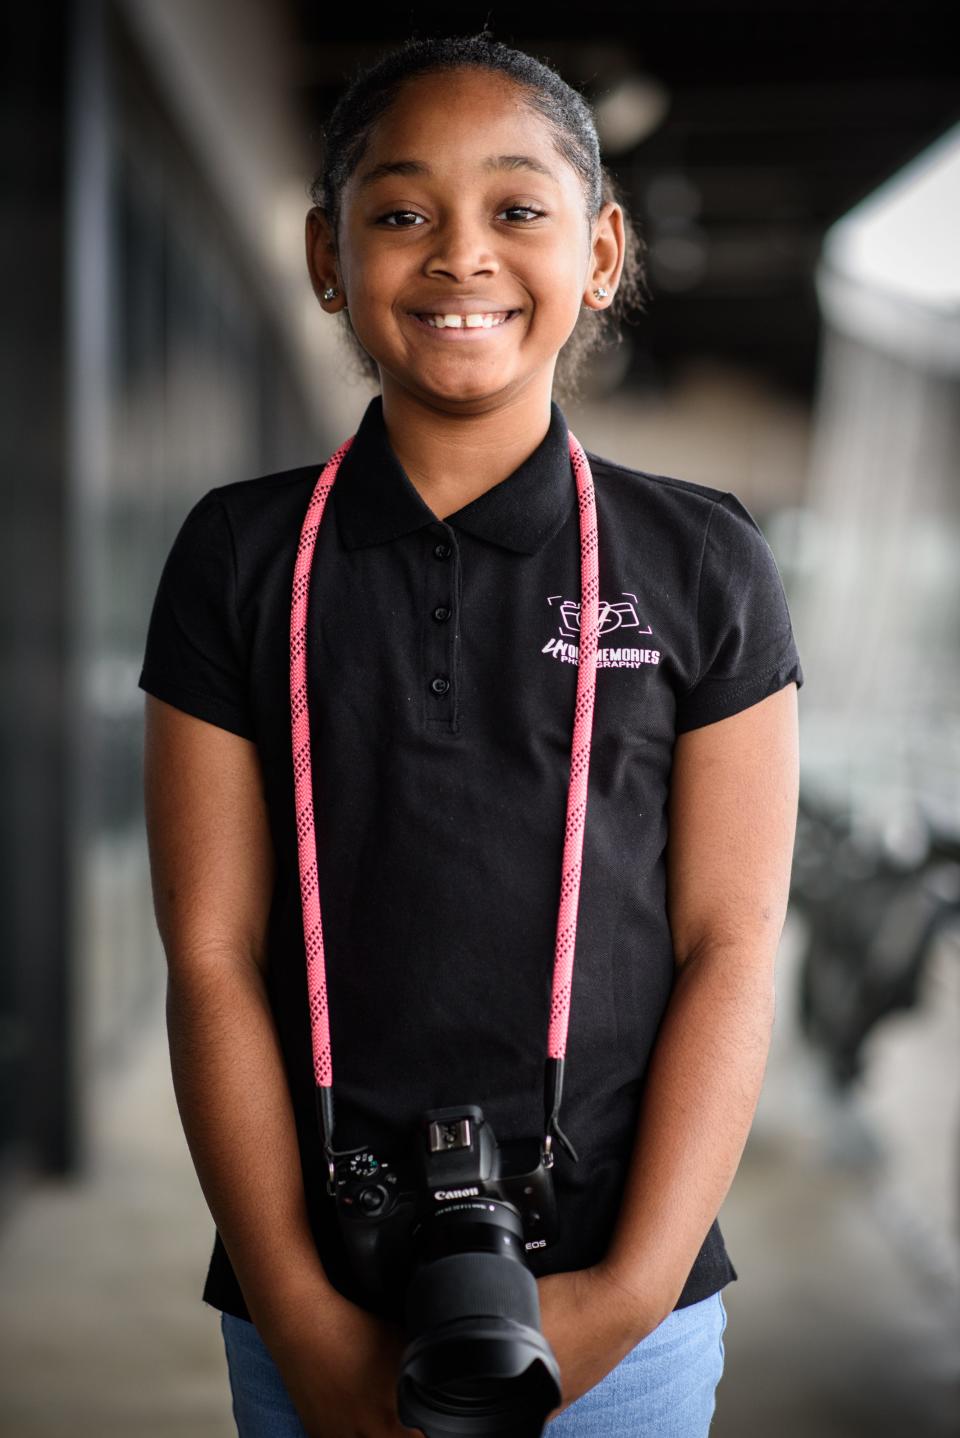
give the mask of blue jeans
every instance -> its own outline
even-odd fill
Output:
[[[728,1318],[719,1292],[702,1301],[675,1311],[633,1349],[603,1379],[547,1424],[544,1433],[549,1438],[655,1438],[706,1438],[715,1406],[715,1391],[724,1369],[723,1333]],[[305,1438],[304,1430],[280,1374],[253,1323],[222,1312],[221,1319],[238,1438]]]

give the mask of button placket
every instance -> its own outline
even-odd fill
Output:
[[[423,657],[426,717],[428,723],[455,728],[456,703],[457,641],[456,626],[449,623],[454,616],[456,581],[459,557],[455,536],[439,523],[428,536],[429,546],[427,550]]]

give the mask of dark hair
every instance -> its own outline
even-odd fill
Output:
[[[345,92],[340,96],[323,130],[323,165],[308,189],[312,202],[324,210],[337,244],[342,190],[364,155],[375,125],[394,102],[402,86],[412,75],[471,67],[502,73],[524,89],[526,102],[548,120],[558,152],[577,170],[583,184],[587,222],[593,224],[603,204],[614,200],[624,209],[625,255],[621,277],[611,304],[598,311],[584,305],[571,335],[559,353],[554,376],[554,391],[561,405],[579,394],[579,379],[588,358],[603,347],[623,342],[621,325],[629,308],[643,310],[648,297],[644,263],[646,245],[628,217],[618,185],[602,164],[594,118],[588,102],[553,69],[524,52],[513,49],[483,33],[473,35],[412,39],[386,53],[370,67],[356,70]],[[375,381],[380,377],[374,360],[361,345],[344,308],[344,334],[362,375]]]

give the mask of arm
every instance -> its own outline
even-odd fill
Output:
[[[677,968],[674,988],[652,1054],[630,1170],[615,1233],[602,1268],[632,1299],[635,1343],[670,1314],[737,1171],[759,1098],[774,1018],[774,963],[787,907],[798,798],[797,687],[792,683],[740,713],[679,735],[675,748],[671,785],[667,863],[669,915]]]
[[[737,1170],[758,1100],[769,1047],[774,1009],[774,962],[787,905],[798,796],[797,687],[792,683],[738,714],[679,735],[675,748],[671,784],[667,862],[668,908],[677,969],[674,987],[651,1055],[632,1158],[614,1236],[603,1261],[587,1269],[548,1275],[537,1280],[543,1330],[560,1364],[564,1400],[548,1421],[595,1385],[671,1313]]]
[[[155,913],[168,964],[167,1021],[173,1082],[182,1123],[203,1193],[229,1254],[253,1320],[264,1331],[275,1327],[301,1307],[334,1293],[324,1274],[308,1223],[291,1100],[264,978],[266,931],[275,867],[256,746],[251,741],[185,713],[149,694],[146,698],[144,793]]]
[[[420,1432],[401,1426],[396,1414],[396,1381],[405,1341],[400,1330],[346,1300],[326,1277],[308,1221],[292,1102],[264,977],[267,923],[276,870],[257,751],[252,742],[147,695],[145,742],[145,804],[156,917],[168,964],[167,1019],[174,1087],[185,1134],[203,1192],[231,1260],[252,1319],[273,1356],[310,1438],[345,1438],[363,1426],[372,1438],[393,1438]]]

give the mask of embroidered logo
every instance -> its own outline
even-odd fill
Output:
[[[544,644],[541,651],[563,662],[578,664],[581,602],[554,595],[547,597],[548,606],[557,607],[559,637],[553,637]],[[623,636],[629,638],[653,637],[650,625],[642,626],[637,611],[637,594],[624,591],[617,602],[599,599],[599,638],[618,630],[636,630],[635,635]],[[623,667],[638,668],[644,665],[659,665],[661,651],[649,647],[604,645],[598,642],[597,667]]]

